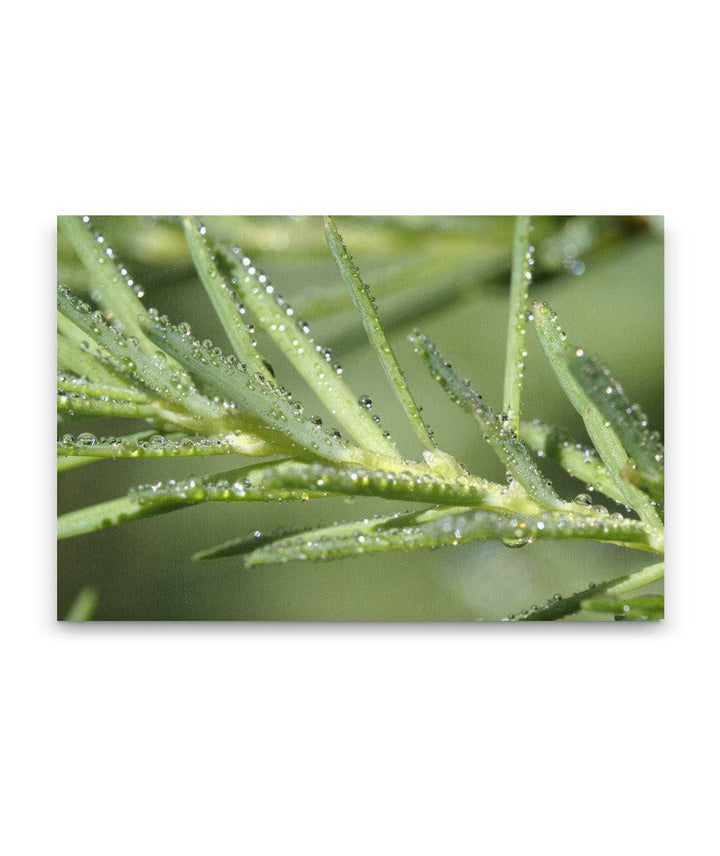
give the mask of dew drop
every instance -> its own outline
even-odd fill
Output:
[[[508,547],[513,548],[517,548],[522,547],[530,543],[530,539],[518,538],[516,539],[503,539],[503,544]]]

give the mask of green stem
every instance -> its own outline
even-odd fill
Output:
[[[526,353],[526,341],[527,309],[531,276],[532,255],[529,241],[532,227],[530,217],[517,217],[515,223],[506,352],[503,406],[510,428],[518,433],[520,421],[520,405],[524,364]]]
[[[325,217],[325,226],[328,243],[353,300],[360,311],[366,332],[371,343],[375,347],[385,371],[420,441],[426,450],[433,452],[436,446],[421,416],[405,378],[379,320],[375,304],[367,286],[361,278],[352,258],[346,249],[336,224],[331,217]]]
[[[628,578],[617,584],[607,589],[607,594],[614,596],[618,596],[635,590],[663,578],[664,576],[664,562],[649,566],[635,573],[631,574]]]
[[[592,447],[578,443],[561,430],[541,423],[537,420],[521,423],[521,438],[538,456],[555,461],[569,474],[622,505],[627,501],[618,488],[604,465]]]
[[[659,563],[622,577],[596,584],[592,584],[587,588],[574,594],[563,597],[557,595],[546,602],[544,606],[531,608],[523,611],[519,616],[512,615],[506,620],[531,621],[547,621],[565,618],[587,608],[593,609],[599,605],[598,595],[606,594],[615,596],[629,592],[642,587],[663,577],[664,573],[664,563]],[[604,604],[602,611],[613,611],[609,604]],[[616,608],[621,608],[619,601]]]
[[[231,286],[226,280],[216,263],[217,248],[209,238],[204,228],[193,218],[184,216],[183,221],[188,246],[199,277],[237,357],[254,372],[266,373],[265,365],[253,345],[241,312],[241,307],[236,303]]]
[[[152,354],[156,349],[148,342],[139,319],[146,315],[146,309],[140,299],[142,293],[119,265],[112,250],[102,236],[93,234],[91,225],[88,220],[73,216],[59,216],[58,221],[58,229],[73,246],[77,255],[89,273],[93,290],[97,290],[100,304],[108,315],[120,321],[126,334],[137,339],[139,348],[147,354]]]
[[[546,304],[535,301],[533,305],[534,319],[541,344],[566,395],[583,420],[590,439],[623,497],[627,506],[634,509],[643,521],[654,527],[662,527],[662,522],[650,497],[623,477],[623,473],[630,471],[632,467],[622,441],[609,421],[589,395],[581,380],[571,371],[570,366],[574,354],[576,359],[584,355],[582,349],[572,349],[566,343],[566,338],[558,323],[557,317]]]
[[[91,620],[96,608],[98,600],[98,594],[96,590],[90,587],[85,587],[78,594],[67,613],[64,620],[69,621],[87,621]]]
[[[293,310],[286,301],[254,266],[246,264],[249,260],[246,256],[240,259],[222,249],[219,254],[234,274],[234,287],[256,317],[260,325],[272,338],[318,398],[329,410],[343,428],[347,430],[360,445],[380,455],[397,459],[399,455],[393,443],[387,438],[366,407],[359,403],[358,399],[341,376],[342,369],[330,363],[330,352],[314,342],[306,323],[295,319]]]

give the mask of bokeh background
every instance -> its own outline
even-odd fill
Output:
[[[613,545],[545,542],[514,549],[493,542],[430,550],[246,569],[237,557],[196,564],[189,557],[196,551],[251,531],[326,524],[409,507],[373,499],[328,499],[294,503],[211,503],[58,543],[58,617],[65,617],[79,592],[90,586],[98,596],[95,620],[490,620],[643,566],[648,557]],[[513,221],[509,217],[338,217],[345,242],[378,300],[381,316],[409,382],[440,445],[480,475],[502,480],[501,467],[479,435],[473,420],[453,405],[431,378],[406,338],[416,325],[429,334],[461,375],[469,377],[493,407],[501,404],[507,305]],[[648,415],[651,426],[663,432],[663,219],[642,217],[535,217],[533,238],[538,257],[531,296],[548,301],[558,313],[570,340],[602,358]],[[205,217],[201,218],[217,238],[240,247],[311,326],[315,340],[332,349],[354,391],[371,396],[374,408],[408,457],[421,453],[365,336],[362,325],[327,249],[321,217]],[[224,346],[226,341],[194,272],[180,225],[173,217],[93,217],[93,221],[146,292],[145,301],[178,321],[189,320],[197,333]],[[187,474],[227,470],[237,463],[223,458],[104,461],[63,473],[58,480],[58,513],[118,496],[140,483]],[[530,330],[522,417],[537,416],[585,438],[583,424],[564,396]],[[280,382],[320,416],[327,414],[261,332],[257,337]],[[58,280],[78,293],[90,294],[91,285],[71,249],[58,239]],[[86,419],[65,429],[111,435],[142,429],[144,423]],[[547,462],[542,466],[568,499],[587,488]]]

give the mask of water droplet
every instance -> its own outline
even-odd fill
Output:
[[[503,539],[504,545],[511,548],[519,548],[531,543],[531,539],[521,538],[515,539]]]

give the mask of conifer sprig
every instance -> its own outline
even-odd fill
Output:
[[[59,472],[104,459],[223,456],[264,457],[263,463],[245,464],[211,475],[170,479],[137,487],[125,496],[60,516],[57,536],[65,538],[202,503],[317,499],[328,496],[363,496],[415,504],[411,511],[284,533],[254,533],[202,551],[195,558],[205,560],[238,555],[246,565],[332,559],[359,554],[438,547],[495,539],[514,546],[541,540],[592,540],[663,555],[663,447],[639,408],[629,403],[616,377],[581,348],[569,345],[554,313],[544,304],[529,301],[533,254],[530,217],[517,218],[513,248],[504,393],[501,413],[493,409],[468,381],[462,381],[429,338],[417,330],[410,338],[449,397],[474,417],[480,432],[507,470],[507,483],[497,483],[471,473],[435,443],[398,361],[368,284],[362,280],[334,219],[325,218],[326,238],[369,338],[424,451],[418,458],[399,448],[370,412],[369,400],[353,393],[332,353],[315,342],[307,325],[242,251],[224,244],[194,217],[182,220],[189,252],[199,278],[232,348],[229,352],[195,336],[189,323],[176,324],[145,305],[144,292],[88,218],[60,218],[59,229],[86,269],[92,305],[59,285],[57,411],[65,423],[91,416],[144,419],[150,429],[111,437],[63,430],[57,444]],[[655,594],[626,597],[631,592],[662,579],[665,567],[660,561],[636,573],[565,597],[558,595],[519,616],[523,620],[555,620],[583,611],[627,620],[662,618],[662,598]],[[520,418],[527,331],[533,325],[562,388],[585,422],[592,445],[581,446],[556,427]],[[323,425],[275,378],[253,335],[255,327],[266,332],[331,416],[334,424]],[[580,498],[562,498],[540,468],[547,457],[627,510],[613,514]],[[90,614],[91,608],[80,605],[76,615]]]

